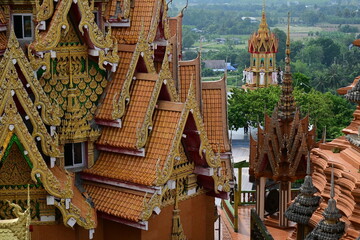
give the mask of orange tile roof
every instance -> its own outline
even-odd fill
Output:
[[[118,99],[127,74],[130,67],[130,64],[134,55],[134,52],[123,51],[119,51],[119,57],[120,61],[116,72],[112,80],[108,85],[105,97],[101,101],[96,113],[96,119],[112,120],[113,104],[114,98]]]
[[[108,145],[113,147],[117,147],[135,149],[137,140],[137,131],[143,126],[146,114],[153,114],[152,111],[148,113],[148,106],[151,98],[153,94],[154,88],[156,81],[150,80],[146,80],[136,79],[133,85],[131,93],[131,100],[128,109],[124,115],[121,128],[103,127],[102,134],[99,139],[98,143],[102,145]]]
[[[81,218],[79,219],[82,221],[86,224],[90,224],[85,220],[91,220],[95,222],[95,226],[97,223],[97,217],[95,209],[89,204],[77,187],[74,187],[74,195],[72,199],[71,198],[71,203],[80,210],[79,214]]]
[[[190,85],[191,80],[194,79],[195,79],[196,70],[195,69],[195,65],[189,65],[181,66],[181,65],[179,66],[180,72],[180,86],[181,84],[180,93],[180,97],[182,102],[185,102],[186,100],[186,99]]]
[[[162,110],[156,109],[154,115],[154,124],[152,132],[146,147],[146,156],[144,157],[133,156],[109,152],[101,152],[97,161],[91,169],[85,170],[85,172],[96,175],[115,179],[119,180],[132,182],[150,186],[153,185],[156,179],[156,166],[162,169],[170,151],[171,151],[174,138],[178,130],[178,124],[182,113],[178,111]]]
[[[203,117],[204,123],[208,138],[214,152],[218,152],[218,148],[220,148],[220,152],[225,152],[230,151],[229,141],[228,140],[227,127],[226,112],[224,108],[226,108],[225,104],[226,104],[223,100],[222,89],[202,89],[203,103]]]
[[[116,8],[116,7],[118,0],[110,0],[107,5],[107,6],[105,14],[105,18],[108,19],[112,16],[115,16]]]
[[[141,215],[144,209],[143,203],[144,199],[144,195],[137,195],[130,193],[107,188],[95,185],[90,185],[84,184],[84,187],[93,200],[96,210],[105,213],[118,217],[137,222],[141,220]]]
[[[114,28],[112,31],[113,37],[114,35],[119,43],[130,44],[136,44],[138,41],[138,39],[142,29],[146,39],[150,30],[153,18],[155,15],[156,8],[159,2],[155,0],[136,0],[133,7],[130,12],[130,20],[131,22],[130,27]]]

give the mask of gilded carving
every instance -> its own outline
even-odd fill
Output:
[[[9,73],[9,68],[15,64],[18,65],[27,82],[34,95],[34,101],[33,105],[41,109],[41,117],[43,121],[46,125],[52,125],[56,126],[60,124],[59,108],[55,105],[51,104],[50,100],[46,95],[35,75],[33,70],[25,55],[22,51],[17,40],[13,30],[11,30],[8,42],[7,48],[2,59],[0,63],[0,79],[5,79],[5,75]],[[4,81],[1,83],[4,84]]]
[[[33,139],[19,114],[14,102],[10,97],[5,107],[5,110],[1,120],[0,121],[0,142],[5,142],[5,140],[8,136],[8,134],[16,134],[20,141],[26,151],[33,166],[31,173],[31,177],[34,182],[38,182],[38,179],[40,179],[46,190],[53,196],[67,198],[71,198],[73,193],[71,188],[68,183],[72,181],[71,175],[64,171],[66,177],[65,186],[67,185],[70,187],[64,187],[48,168]]]
[[[69,29],[69,25],[67,15],[69,11],[72,4],[72,0],[61,0],[57,5],[55,13],[54,13],[48,30],[40,35],[39,29],[40,25],[37,25],[35,29],[35,41],[29,45],[29,49],[33,49],[37,52],[43,52],[53,50],[58,44],[60,40],[62,34],[66,35]]]
[[[16,238],[17,239],[22,240],[26,240],[30,239],[30,232],[29,230],[31,217],[30,219],[30,209],[29,198],[28,201],[27,207],[25,211],[22,211],[21,207],[17,204],[7,201],[9,207],[13,209],[14,215],[17,217],[11,221],[6,221],[0,220],[0,238],[3,239],[9,239],[6,237],[11,236],[15,236]]]
[[[37,22],[44,21],[50,18],[52,15],[54,11],[54,5],[53,0],[43,0],[41,6],[38,0],[35,1],[36,11],[36,20]]]
[[[66,207],[65,201],[66,200],[62,199],[59,201],[55,201],[55,206],[59,209],[62,214],[63,218],[63,222],[65,226],[73,227],[68,224],[68,222],[71,218],[75,219],[77,224],[86,229],[94,229],[96,226],[96,222],[95,222],[93,217],[94,211],[95,211],[87,201],[84,201],[83,205],[86,205],[82,207],[86,208],[87,212],[85,216],[82,216],[81,213],[80,209],[71,202],[70,202],[69,206],[70,205],[68,209]]]

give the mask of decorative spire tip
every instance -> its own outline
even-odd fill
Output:
[[[334,168],[332,163],[331,179],[331,184],[330,195],[331,199],[333,199],[335,195],[334,192]]]

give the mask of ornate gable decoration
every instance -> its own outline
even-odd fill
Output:
[[[258,53],[262,52],[271,53],[277,53],[278,49],[278,40],[274,33],[271,33],[268,27],[268,25],[266,19],[265,9],[263,8],[262,14],[262,18],[260,23],[258,31],[253,34],[250,38],[248,42],[249,44],[248,51],[251,53]]]
[[[21,208],[18,204],[7,202],[9,205],[9,207],[13,208],[13,212],[16,217],[15,219],[4,220],[0,220],[0,239],[5,240],[27,240],[31,239],[30,231],[29,230],[31,218],[30,207],[29,191],[28,193],[27,208],[22,213]]]
[[[219,191],[229,191],[230,187],[228,181],[226,180],[226,176],[219,176],[218,172],[217,170],[221,167],[220,154],[215,154],[212,150],[211,146],[209,143],[202,118],[196,99],[194,84],[195,83],[191,82],[189,90],[187,99],[182,110],[181,116],[178,125],[176,134],[172,143],[170,153],[164,164],[164,167],[160,170],[157,166],[157,185],[162,185],[169,179],[173,172],[175,159],[180,159],[179,145],[181,144],[181,140],[185,127],[187,121],[190,113],[191,113],[194,119],[196,128],[199,135],[200,141],[199,151],[198,153],[201,158],[205,158],[206,164],[211,168],[215,169],[213,174],[211,176],[214,182],[214,190],[216,194]]]
[[[128,71],[126,77],[125,81],[122,87],[121,93],[113,100],[113,108],[112,119],[119,119],[123,116],[125,112],[126,102],[131,101],[130,96],[130,88],[138,61],[140,56],[142,57],[145,63],[148,73],[156,73],[155,69],[153,59],[154,52],[149,45],[146,40],[145,32],[143,26],[140,34],[138,42],[136,45],[136,48]]]
[[[83,0],[79,0],[75,3],[71,0],[59,0],[55,10],[52,15],[52,19],[47,30],[40,32],[40,29],[44,28],[42,21],[51,17],[50,12],[52,12],[54,7],[51,1],[43,1],[43,5],[36,4],[38,14],[36,19],[38,23],[35,30],[35,41],[29,45],[29,56],[32,52],[36,52],[42,59],[47,52],[56,52],[55,49],[58,45],[62,36],[67,34],[70,28],[68,17],[71,7],[77,7],[81,17],[78,25],[78,29],[80,33],[88,38],[92,46],[90,46],[94,56],[99,56],[99,65],[101,69],[103,66],[109,64],[113,66],[112,70],[115,71],[119,58],[117,54],[117,42],[111,35],[111,28],[109,28],[108,32],[105,36],[101,31],[95,21],[89,1]],[[41,58],[33,61],[41,62]]]

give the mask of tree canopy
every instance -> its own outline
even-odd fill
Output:
[[[327,129],[327,138],[335,138],[341,135],[341,130],[349,124],[352,118],[352,114],[355,108],[347,100],[340,96],[328,92],[326,93],[322,93],[312,88],[296,87],[294,90],[294,95],[297,106],[300,110],[302,117],[309,113],[310,117],[310,123],[316,125],[318,137],[321,137],[322,130],[326,127]],[[249,126],[255,127],[258,123],[263,124],[264,117],[264,113],[271,115],[275,107],[279,100],[281,88],[277,86],[273,86],[266,88],[260,88],[255,90],[247,91],[243,89],[233,89],[229,98],[229,123],[231,128],[236,130],[242,127]],[[301,75],[297,77],[299,82],[306,82],[308,77]]]

